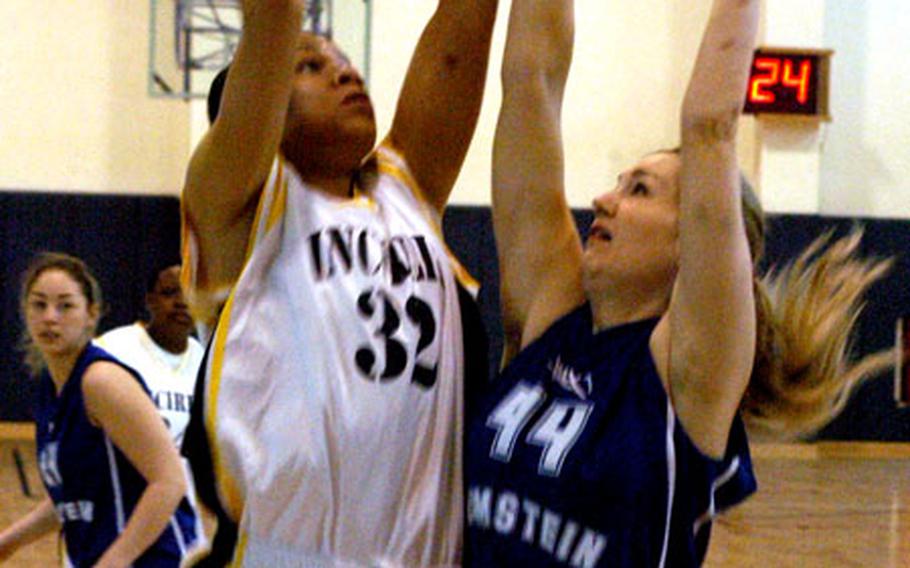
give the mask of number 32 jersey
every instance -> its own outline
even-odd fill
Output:
[[[239,525],[233,561],[248,566],[447,565],[459,563],[463,514],[461,434],[464,369],[458,281],[475,285],[443,245],[438,217],[425,201],[398,152],[383,144],[360,177],[361,188],[350,198],[332,197],[306,186],[288,163],[278,159],[262,194],[245,267],[220,314],[205,365],[204,422],[221,507]],[[186,262],[194,264],[193,242],[190,234]]]
[[[556,322],[543,336],[519,352],[468,416],[466,566],[684,567],[700,565],[706,551],[710,522],[716,512],[736,504],[756,489],[744,429],[738,416],[732,427],[726,456],[720,461],[705,456],[693,445],[674,413],[651,357],[649,339],[657,319],[635,322],[594,333],[590,307],[587,303]]]

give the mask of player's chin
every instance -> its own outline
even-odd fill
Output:
[[[610,251],[608,244],[597,242],[592,242],[589,240],[583,248],[582,259],[583,265],[593,267],[601,265],[607,262]]]
[[[582,256],[582,276],[586,281],[591,282],[598,281],[601,277],[610,272],[610,263],[603,251],[597,249],[596,247],[592,248],[586,247]]]
[[[377,133],[375,121],[370,117],[363,116],[347,120],[344,129],[348,138],[353,144],[364,156],[375,146]]]
[[[372,109],[349,113],[343,120],[344,124],[343,128],[352,134],[356,134],[365,138],[375,139],[377,128],[375,118]]]

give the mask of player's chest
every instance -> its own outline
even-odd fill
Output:
[[[555,358],[542,364],[530,365],[520,373],[513,373],[501,379],[470,422],[470,474],[494,485],[502,484],[519,486],[532,493],[570,508],[585,508],[592,500],[622,510],[664,500],[667,489],[668,465],[668,440],[672,440],[672,432],[668,430],[666,397],[648,381],[657,381],[656,377],[642,376],[642,370],[633,364],[589,367]]]
[[[37,461],[40,474],[48,489],[61,488],[64,483],[75,484],[91,483],[92,473],[96,464],[106,463],[104,435],[101,430],[91,425],[83,411],[74,404],[65,404],[48,414],[47,420],[40,421],[37,426]]]
[[[340,280],[382,280],[393,286],[421,283],[432,284],[440,281],[444,274],[448,258],[446,249],[436,234],[423,218],[416,212],[404,212],[379,205],[357,207],[352,205],[329,207],[323,205],[289,214],[282,231],[280,248],[288,263],[307,275],[314,285],[333,285]]]

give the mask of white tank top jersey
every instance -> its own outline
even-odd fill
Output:
[[[477,285],[448,251],[441,237],[440,218],[424,199],[400,154],[385,142],[367,162],[351,198],[335,198],[305,185],[287,161],[277,159],[261,196],[244,267],[217,320],[205,370],[204,424],[209,442],[219,501],[239,526],[232,566],[442,566],[460,563],[462,528],[462,452],[463,342],[456,279],[476,294]],[[193,233],[185,231],[184,283],[195,306],[211,306],[217,302],[218,286],[202,291],[192,286],[198,261]]]
[[[135,370],[142,376],[150,390],[159,413],[164,419],[177,447],[181,445],[187,424],[197,375],[203,356],[203,348],[195,338],[189,336],[187,348],[182,354],[172,354],[161,348],[149,335],[142,323],[137,322],[131,325],[115,328],[95,339],[95,343]]]

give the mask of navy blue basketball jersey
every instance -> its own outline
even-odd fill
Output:
[[[756,489],[745,432],[738,416],[733,425],[725,458],[718,461],[705,456],[691,442],[674,413],[650,353],[649,339],[658,319],[634,322],[594,333],[590,307],[587,303],[556,322],[544,335],[520,352],[488,390],[468,421],[466,472],[466,566],[678,567],[700,565],[706,552],[710,524],[714,514],[743,500]]]
[[[91,424],[86,413],[82,390],[83,375],[91,364],[98,361],[111,361],[126,368],[148,392],[140,376],[103,350],[90,343],[79,357],[59,396],[47,370],[41,375],[35,412],[38,462],[42,480],[53,502],[62,525],[68,558],[74,567],[92,566],[123,530],[147,484],[145,480],[101,429]],[[185,552],[196,539],[194,514],[184,498],[161,537],[132,565],[136,567],[155,567],[178,566]]]

